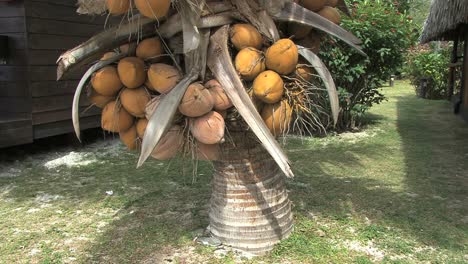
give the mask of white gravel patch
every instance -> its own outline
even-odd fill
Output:
[[[349,241],[345,241],[344,245],[346,248],[350,250],[364,253],[373,260],[378,262],[383,260],[385,256],[384,252],[375,247],[372,241],[369,241],[366,246],[362,244],[358,241],[351,241],[347,240]]]
[[[55,169],[61,166],[65,166],[69,168],[74,167],[86,166],[94,163],[98,162],[94,155],[93,154],[84,152],[85,153],[75,152],[73,151],[62,157],[51,160],[43,164],[48,169]]]

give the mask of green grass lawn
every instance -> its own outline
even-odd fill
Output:
[[[192,241],[197,231],[208,226],[208,203],[210,195],[211,164],[199,163],[195,184],[190,161],[179,160],[170,162],[151,161],[139,170],[135,170],[137,155],[126,151],[116,140],[99,141],[80,149],[61,147],[52,152],[43,152],[20,157],[14,162],[0,162],[0,263],[165,263],[237,263],[468,263],[468,125],[452,114],[450,104],[444,101],[429,101],[416,98],[412,88],[407,82],[398,82],[396,87],[382,89],[389,101],[372,109],[367,127],[358,133],[347,133],[332,137],[307,139],[291,138],[287,140],[287,148],[297,178],[288,182],[295,218],[295,229],[290,238],[279,244],[269,256],[247,260],[232,254],[220,257],[215,249],[201,246]]]

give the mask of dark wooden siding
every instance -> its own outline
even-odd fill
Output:
[[[29,89],[27,76],[28,70],[26,26],[24,2],[20,0],[10,2],[0,2],[0,35],[8,36],[9,52],[9,57],[5,65],[0,65],[0,147],[22,144],[32,142],[33,138],[31,112],[31,93]]]
[[[56,61],[60,54],[69,49],[75,47],[103,29],[105,17],[94,17],[76,15],[76,0],[27,0],[25,8],[29,65],[29,77],[32,100],[31,107],[34,139],[72,132],[71,108],[74,91],[83,71],[66,76],[64,80],[56,82]],[[83,115],[82,128],[99,127],[99,111],[93,109]],[[84,96],[81,105],[85,108],[89,104]]]

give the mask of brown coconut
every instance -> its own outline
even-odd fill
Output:
[[[106,66],[98,71],[92,76],[91,83],[95,91],[100,94],[106,96],[112,96],[116,95],[123,86],[122,82],[121,82],[116,68],[112,66]]]
[[[190,130],[192,134],[196,139],[202,143],[207,144],[216,144],[221,142],[224,138],[225,126],[225,122],[222,116],[218,112],[212,111],[202,116],[197,118],[191,119],[190,126]]]
[[[261,50],[263,40],[261,35],[256,28],[249,24],[236,24],[231,27],[230,34],[230,39],[232,43],[237,50],[241,50],[248,47],[254,48],[258,50]]]
[[[131,128],[125,131],[120,132],[119,135],[122,142],[127,146],[129,150],[134,150],[136,149],[138,145],[137,140],[137,130],[135,125],[134,124]]]
[[[91,103],[96,106],[100,108],[104,108],[108,103],[116,99],[115,98],[114,96],[106,96],[99,94],[94,91],[93,90],[89,96],[88,94],[88,98]]]
[[[247,81],[251,81],[255,79],[259,74],[265,70],[265,59],[261,52],[254,48],[245,48],[240,50],[235,58],[235,65],[236,69],[242,78]]]
[[[294,39],[302,39],[306,37],[310,32],[312,29],[312,27],[296,23],[289,23],[288,27],[288,31],[289,35],[294,37]]]
[[[128,130],[133,124],[134,120],[133,116],[128,113],[125,109],[117,105],[116,101],[112,101],[107,104],[104,108],[102,112],[101,119],[101,126],[104,130],[117,133],[119,132]]]
[[[184,139],[183,135],[183,131],[181,127],[177,125],[171,127],[165,135],[163,135],[160,141],[153,152],[152,157],[158,160],[168,160],[174,158],[177,154],[181,147]]]
[[[168,12],[170,7],[171,1],[169,0],[134,0],[136,8],[138,9],[141,14],[149,18],[154,19],[159,19],[167,15]]]
[[[326,6],[335,7],[337,7],[338,4],[338,0],[327,0],[326,2]]]
[[[266,53],[266,67],[271,70],[273,70],[280,74],[286,75],[292,73],[295,69],[298,62],[299,56],[297,47],[294,42],[289,39],[281,39],[275,43],[269,48]]]
[[[145,116],[145,110],[147,105],[151,99],[151,97],[147,90],[143,87],[135,89],[124,89],[120,95],[120,99],[123,107],[131,114],[136,117],[140,117],[141,118]]]
[[[341,16],[337,9],[329,6],[325,6],[323,9],[318,12],[319,15],[327,19],[336,24],[340,24],[341,22]]]
[[[162,96],[157,96],[153,98],[152,98],[148,104],[146,105],[145,114],[146,119],[148,119],[149,120],[155,111],[160,102],[160,101],[162,98]]]
[[[199,160],[211,161],[218,160],[220,155],[220,148],[219,144],[205,144],[198,141],[196,141],[196,146],[195,144],[196,152],[196,158]]]
[[[262,118],[269,129],[274,136],[278,136],[283,134],[288,131],[291,121],[292,113],[292,109],[287,100],[283,100],[275,104],[266,105],[263,109],[261,114]]]
[[[184,115],[190,117],[198,117],[206,114],[212,110],[214,106],[214,102],[213,97],[208,89],[207,89],[202,85],[198,83],[194,83],[190,85],[185,93],[183,98],[179,106],[179,111]]]
[[[145,131],[149,121],[145,118],[138,119],[136,126],[137,134],[139,138],[143,138],[144,136]]]
[[[295,74],[298,79],[310,82],[314,79],[315,70],[313,70],[310,66],[303,64],[298,64],[298,66],[296,68]]]
[[[124,44],[119,47],[121,53],[127,53],[129,57],[130,56],[134,56],[136,52],[137,44],[136,42],[134,42],[130,43]]]
[[[128,88],[133,89],[138,88],[144,84],[146,80],[146,76],[145,67],[143,60],[139,58],[135,57],[127,57],[120,60],[118,66],[118,70],[119,76],[123,84]]]
[[[259,99],[268,104],[273,104],[281,100],[284,92],[284,83],[281,77],[274,71],[270,70],[263,72],[254,80],[253,85],[253,89],[255,97]]]
[[[117,55],[117,53],[112,51],[111,52],[107,52],[102,56],[100,60],[103,61],[109,60],[110,59]]]
[[[324,7],[327,2],[327,0],[300,0],[299,3],[299,4],[308,9],[312,11],[316,12],[320,10]]]
[[[205,84],[205,86],[210,92],[213,98],[214,104],[214,109],[218,111],[223,111],[228,109],[232,107],[233,105],[231,101],[227,95],[225,91],[221,85],[217,80],[214,79],[209,81]]]
[[[322,38],[320,33],[314,30],[312,30],[306,38],[302,39],[297,41],[299,45],[309,49],[316,54],[320,52],[321,42],[321,38]]]
[[[157,64],[152,64],[147,73],[149,82],[151,87],[149,87],[162,94],[166,94],[170,92],[177,84],[181,79],[181,73],[173,66],[167,64],[159,63],[155,63]]]
[[[156,62],[161,60],[161,56],[163,53],[163,49],[161,41],[159,38],[155,37],[156,38],[150,38],[142,40],[138,45],[136,51],[136,56],[144,60],[150,60]]]
[[[127,13],[129,9],[130,5],[130,0],[106,0],[106,6],[110,14],[115,15],[121,15]]]

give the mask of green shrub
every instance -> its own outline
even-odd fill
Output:
[[[352,2],[352,18],[343,16],[342,27],[351,32],[363,41],[362,47],[368,58],[362,56],[341,42],[336,42],[331,38],[324,42],[320,55],[332,73],[340,93],[340,105],[342,109],[337,127],[338,130],[350,129],[361,125],[362,118],[365,114],[374,104],[378,104],[384,100],[384,96],[379,92],[379,88],[389,79],[390,75],[395,74],[405,61],[405,52],[416,39],[413,29],[411,18],[398,10],[399,4],[381,0],[363,0]]]
[[[408,54],[407,59],[407,63],[405,69],[405,73],[415,87],[416,93],[420,97],[428,99],[442,99],[447,95],[448,63],[450,60],[450,50],[448,46],[440,48],[434,49],[427,46],[421,46],[411,50]],[[421,84],[423,79],[427,80],[425,85]]]

